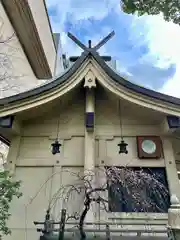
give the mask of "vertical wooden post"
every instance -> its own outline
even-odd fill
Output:
[[[15,173],[16,163],[18,157],[20,144],[21,138],[20,136],[14,136],[11,142],[11,146],[9,150],[9,153],[7,159],[8,166],[7,167],[11,174],[13,175]]]
[[[85,150],[84,169],[84,173],[86,177],[86,180],[90,182],[92,187],[94,183],[95,159],[95,144],[94,129],[94,125],[93,123],[93,127],[90,129],[89,130],[86,124],[85,131]],[[90,113],[94,115],[95,111],[94,91],[94,89],[92,89],[86,88],[86,115]],[[94,221],[94,207],[95,207],[94,203],[92,203],[86,217],[86,220],[92,222]]]
[[[84,173],[87,181],[89,181],[93,187],[95,181],[94,177],[95,163],[95,94],[96,82],[96,78],[94,74],[91,70],[89,70],[85,77],[85,81],[84,85],[86,97],[85,110],[86,119],[85,126],[85,138],[84,169]],[[94,203],[92,203],[86,217],[86,220],[90,222],[94,222],[94,217],[95,207]],[[89,187],[89,184],[86,186]]]
[[[106,225],[106,240],[111,240],[110,232],[109,225]]]
[[[60,226],[59,233],[59,239],[57,240],[63,240],[64,238],[65,223],[66,219],[66,209],[62,209],[61,216]]]
[[[94,170],[95,162],[94,163],[95,153],[95,147],[94,130],[94,125],[93,127],[90,132],[89,129],[88,130],[86,125],[85,132],[85,158],[84,167],[85,171]],[[94,89],[88,89],[87,87],[86,92],[86,116],[89,112],[90,113],[94,115],[95,110],[94,95]]]
[[[169,196],[176,195],[179,200],[180,198],[180,194],[179,192],[180,186],[177,171],[175,160],[173,152],[172,143],[170,138],[164,136],[163,141],[164,157],[166,170],[168,183],[170,194],[171,195]]]

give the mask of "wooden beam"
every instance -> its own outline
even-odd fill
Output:
[[[12,134],[15,135],[20,135],[21,133],[21,129],[22,125],[20,121],[16,118],[15,118],[13,122],[12,126],[11,130],[12,128]]]
[[[7,131],[8,132],[12,134],[19,135],[21,130],[21,124],[18,120],[18,119],[13,116],[8,116],[4,117],[1,117],[0,120],[0,128],[6,129]]]
[[[69,31],[68,34],[67,33],[68,37],[72,39],[72,41],[73,41],[81,48],[85,51],[90,51],[92,49],[96,51],[100,48],[115,35],[115,32],[113,31],[109,34],[99,42],[96,46],[92,48],[91,45],[91,40],[89,40],[89,46],[87,47],[79,40],[72,34]]]
[[[161,131],[163,135],[170,135],[172,134],[180,128],[180,118],[175,116],[166,116],[162,122],[161,125]]]
[[[103,39],[94,47],[92,48],[96,51],[100,48],[108,41],[115,35],[115,32],[113,31],[109,34]]]
[[[8,146],[10,146],[10,141],[2,135],[0,135],[0,141],[7,145]]]
[[[88,48],[82,43],[72,34],[69,32],[67,33],[69,34],[67,34],[70,39],[72,39],[72,41],[73,41],[81,48],[85,51],[87,51]]]

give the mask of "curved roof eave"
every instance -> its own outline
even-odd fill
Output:
[[[48,83],[46,83],[42,85],[24,92],[11,96],[0,99],[0,107],[3,106],[11,104],[19,101],[24,100],[28,98],[36,96],[36,97],[41,94],[49,91],[63,83],[71,76],[72,76],[81,65],[87,57],[88,56],[88,52],[83,52],[82,54],[74,64],[66,71],[60,76]]]
[[[73,75],[86,59],[90,56],[94,58],[95,60],[105,72],[109,77],[122,86],[136,93],[138,93],[142,95],[168,103],[180,106],[180,99],[175,97],[174,97],[154,91],[137,85],[133,83],[126,80],[122,77],[110,67],[106,64],[104,60],[100,57],[98,53],[92,49],[87,50],[89,51],[84,51],[82,54],[74,64],[65,72],[59,77],[58,77],[54,80],[46,84],[42,85],[38,87],[22,93],[1,99],[0,100],[0,107],[5,107],[6,105],[10,105],[16,102],[40,95],[51,90],[52,90],[58,86],[66,81],[69,77]]]
[[[98,52],[93,52],[93,56],[98,63],[108,76],[119,84],[128,89],[137,93],[139,93],[145,96],[159,100],[169,103],[177,105],[180,105],[180,98],[174,97],[161,93],[155,91],[135,84],[127,80],[122,77],[110,67],[109,67],[97,53]]]

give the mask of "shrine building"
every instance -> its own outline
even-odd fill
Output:
[[[135,172],[142,171],[143,176],[151,176],[156,185],[155,189],[142,195],[142,203],[147,196],[152,202],[146,212],[141,206],[141,198],[138,204],[133,201],[132,192],[128,193],[121,191],[121,200],[111,193],[110,187],[106,189],[106,193],[108,204],[108,211],[102,210],[98,201],[90,209],[85,220],[87,232],[95,234],[105,234],[103,239],[119,239],[122,234],[133,232],[137,238],[146,234],[145,223],[152,228],[148,232],[167,240],[166,226],[168,221],[168,210],[171,205],[170,199],[174,196],[180,199],[178,172],[180,159],[179,149],[180,131],[180,99],[163,94],[137,85],[123,78],[111,64],[111,56],[101,56],[98,51],[108,40],[113,42],[114,31],[97,44],[89,42],[87,46],[79,41],[71,33],[67,34],[82,50],[82,55],[70,57],[71,64],[65,67],[63,72],[55,74],[53,69],[57,63],[57,53],[48,23],[44,6],[35,9],[43,9],[42,15],[46,22],[45,27],[47,39],[43,38],[44,34],[42,24],[28,4],[22,16],[18,12],[23,6],[23,1],[13,1],[12,5],[8,5],[8,1],[2,1],[1,7],[5,10],[8,18],[16,31],[20,46],[24,48],[24,52],[31,76],[35,81],[41,79],[51,79],[27,91],[0,99],[0,132],[1,140],[10,146],[6,167],[13,175],[15,179],[21,180],[21,187],[22,197],[13,201],[10,211],[11,215],[8,225],[13,233],[2,239],[21,240],[46,239],[43,235],[43,231],[37,231],[37,223],[42,223],[47,215],[46,211],[50,209],[50,220],[61,221],[62,210],[66,209],[67,216],[82,211],[84,207],[84,200],[82,195],[73,197],[67,206],[63,206],[63,196],[59,196],[51,209],[49,208],[61,186],[73,186],[79,173],[90,171],[95,172],[97,168],[131,169],[133,176],[138,176]],[[64,239],[71,239],[75,238],[69,226],[73,220],[65,225]],[[21,23],[31,27],[26,30],[31,32],[32,38],[28,39],[27,35],[23,33]],[[160,200],[160,190],[157,183],[169,193]],[[108,181],[98,173],[95,177],[95,182]],[[150,182],[145,181],[143,185],[144,189],[149,189]],[[31,13],[33,21],[27,17],[26,13]],[[42,30],[34,31],[34,26],[38,27]],[[15,15],[10,12],[12,7]],[[139,177],[139,183],[144,178]],[[66,238],[68,231],[70,237]],[[110,229],[108,234],[107,224]]]

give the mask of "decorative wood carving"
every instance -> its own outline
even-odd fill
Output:
[[[87,88],[91,89],[92,87],[96,87],[96,80],[95,76],[91,70],[90,69],[85,77],[85,80],[84,87]]]
[[[137,145],[138,157],[141,159],[153,159],[151,158],[157,159],[161,158],[162,152],[162,145],[161,140],[159,136],[137,136]]]

